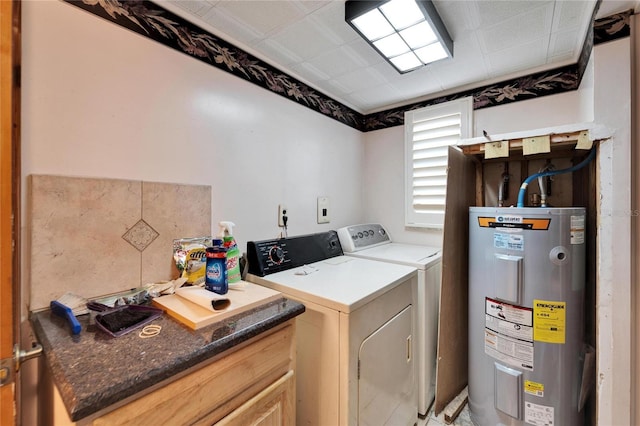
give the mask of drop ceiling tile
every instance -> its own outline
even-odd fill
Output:
[[[342,75],[367,66],[357,55],[354,56],[352,51],[347,47],[342,47],[319,55],[308,61],[311,64],[316,68],[329,75],[336,76]]]
[[[208,12],[213,6],[212,4],[206,1],[200,0],[171,0],[170,3],[186,11],[198,16],[202,16]]]
[[[482,54],[478,40],[473,35],[469,38],[455,42],[453,59],[438,61],[428,66],[434,75],[437,75],[442,83],[443,89],[447,89],[472,83],[478,80],[486,80],[489,76],[486,56]]]
[[[385,83],[386,81],[383,76],[372,68],[364,68],[336,77],[333,81],[341,87],[345,88],[347,94],[349,93]]]
[[[548,63],[558,64],[558,67],[562,66],[563,62],[565,64],[571,64],[576,62],[576,57],[577,56],[572,53],[568,53],[563,55],[563,54],[556,55],[549,58]]]
[[[291,51],[284,45],[272,39],[267,39],[256,44],[256,49],[274,62],[280,64],[287,66],[298,63],[303,61],[303,58],[302,58]]]
[[[406,101],[407,99],[403,94],[399,94],[397,88],[389,84],[383,84],[372,88],[361,90],[351,93],[349,96],[353,103],[362,107],[365,114],[380,107],[386,106],[390,104]]]
[[[460,37],[464,37],[468,33],[477,29],[480,25],[479,14],[475,2],[465,1],[435,1],[434,4],[448,32],[454,41],[457,41]]]
[[[251,27],[246,25],[240,21],[231,13],[223,9],[217,7],[210,10],[202,16],[202,20],[211,27],[214,34],[219,34],[224,40],[234,44],[242,43],[246,45],[252,45],[263,36],[260,32],[254,31]]]
[[[347,45],[352,52],[359,57],[359,61],[366,64],[370,65],[382,63],[387,63],[385,59],[371,46],[361,38],[357,37],[358,38],[354,40]],[[391,65],[388,66],[393,69]]]
[[[489,54],[528,43],[540,38],[548,37],[551,25],[553,14],[553,4],[548,4],[544,7],[538,7],[522,14],[504,21],[497,25],[484,28],[479,31],[479,40],[483,48],[484,52]],[[523,22],[527,22],[526,26],[523,26]]]
[[[574,31],[569,30],[569,31],[558,32],[551,35],[548,56],[553,57],[563,55],[569,55],[576,56],[582,43],[582,39],[581,35]]]
[[[319,9],[325,7],[334,2],[331,0],[285,0],[295,3],[298,8],[303,11],[307,14],[311,13],[315,13]]]
[[[409,73],[403,74],[401,78],[391,84],[391,86],[395,88],[398,94],[400,94],[406,99],[416,97],[416,93],[430,93],[442,90],[443,88],[440,78],[433,72],[427,68],[423,68]]]
[[[343,45],[361,37],[345,22],[345,17],[344,13],[345,9],[344,2],[340,1],[330,1],[308,18],[320,28],[322,28],[326,35],[336,44]]]
[[[331,76],[315,66],[314,64],[307,62],[303,62],[293,65],[291,68],[294,72],[301,76],[305,76],[309,83],[330,80]]]
[[[273,40],[288,48],[292,52],[296,55],[306,60],[310,59],[320,54],[335,48],[336,44],[320,29],[309,19],[303,19],[295,23],[284,28],[272,37]]]
[[[547,46],[545,40],[538,40],[533,42],[516,46],[509,49],[505,49],[495,53],[488,55],[489,65],[490,66],[489,73],[493,76],[499,76],[524,70],[546,63],[546,54]]]
[[[360,66],[365,67],[374,64],[383,60],[381,57],[377,57],[372,61],[367,61],[359,52],[354,49],[353,44],[348,44],[340,47],[341,51],[346,55],[351,58],[351,60],[358,64]]]
[[[244,0],[242,1],[225,1],[218,3],[217,8],[225,11],[230,15],[235,17],[238,21],[251,28],[255,31],[264,36],[285,27],[296,23],[304,16],[304,12],[297,7],[295,2],[281,1],[272,1]]]
[[[337,96],[342,97],[347,95],[352,92],[353,92],[353,88],[346,82],[339,81],[335,79],[331,79],[321,86],[331,88],[333,93],[337,93]]]
[[[529,14],[533,9],[544,8],[549,8],[553,9],[553,1],[545,1],[541,0],[537,1],[515,1],[493,0],[481,1],[473,2],[477,7],[480,22],[481,26],[492,26],[496,24],[501,23],[514,17]]]
[[[595,2],[590,0],[585,0],[581,1],[556,1],[552,30],[555,31],[566,31],[570,29],[581,30],[586,26],[594,8]]]

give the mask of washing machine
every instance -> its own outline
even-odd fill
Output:
[[[344,255],[336,231],[329,232],[261,241],[250,241],[247,246],[249,272],[246,277],[248,281],[280,291],[285,297],[304,303],[306,310],[296,321],[296,425],[414,425],[417,421],[417,391],[414,336],[417,319],[413,302],[417,291],[417,268],[404,265],[394,265]]]
[[[418,400],[418,411],[421,416],[425,416],[435,397],[437,343],[441,278],[441,248],[426,246],[393,242],[388,233],[382,225],[373,223],[354,225],[338,229],[337,231],[343,250],[346,255],[415,267],[418,271],[416,308],[418,321],[416,332],[417,346]]]

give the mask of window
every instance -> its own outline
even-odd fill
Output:
[[[448,154],[448,146],[457,144],[460,139],[470,137],[472,126],[472,97],[448,102],[405,113],[405,225],[415,227],[442,228],[444,223]]]

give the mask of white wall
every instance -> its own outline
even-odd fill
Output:
[[[362,211],[363,140],[360,132],[234,76],[59,1],[27,1],[23,3],[22,156],[22,178],[32,173],[131,179],[178,183],[209,184],[213,186],[212,224],[229,219],[237,223],[236,236],[243,247],[248,240],[273,238],[278,235],[277,205],[284,202],[289,208],[289,233],[293,235],[332,229],[361,221]],[[324,225],[316,223],[316,197],[327,195],[331,201],[331,223]]]

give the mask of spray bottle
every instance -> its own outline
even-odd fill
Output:
[[[225,221],[219,222],[222,239],[223,237],[223,245],[226,250],[226,258],[227,280],[229,285],[233,286],[241,281],[240,260],[240,251],[232,234],[235,225],[233,222]]]

